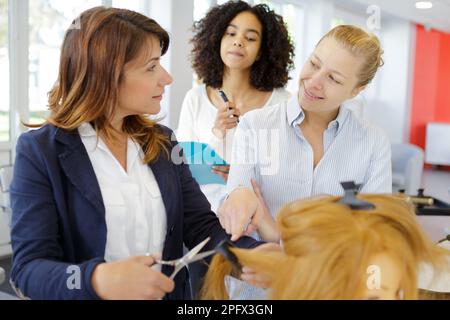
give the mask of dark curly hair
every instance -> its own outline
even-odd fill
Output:
[[[204,18],[194,23],[193,30],[195,35],[191,40],[193,47],[191,54],[192,66],[200,79],[208,86],[219,89],[222,85],[224,65],[220,55],[221,40],[230,22],[241,12],[251,12],[257,17],[262,25],[261,55],[259,60],[255,61],[251,68],[250,81],[255,88],[262,91],[270,91],[276,88],[284,87],[289,79],[289,72],[293,67],[294,47],[282,17],[278,15],[265,4],[251,6],[247,3],[242,1],[230,1],[225,4],[213,7]]]

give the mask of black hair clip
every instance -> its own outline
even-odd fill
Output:
[[[363,210],[374,209],[375,207],[372,203],[358,199],[356,197],[361,185],[357,185],[354,181],[344,181],[346,182],[341,182],[341,184],[345,192],[344,197],[337,203],[341,203],[344,204],[348,206],[352,209]]]
[[[446,242],[444,241],[449,241],[450,243],[450,234],[446,235],[446,237],[442,239],[437,242],[438,244],[441,243]]]
[[[234,273],[240,273],[242,269],[242,265],[239,262],[237,257],[230,249],[231,247],[235,247],[231,242],[227,240],[223,240],[217,245],[215,249],[217,253],[221,255],[232,264]]]

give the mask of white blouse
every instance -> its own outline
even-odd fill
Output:
[[[127,171],[125,171],[101,138],[97,137],[96,132],[89,123],[84,123],[78,129],[82,141],[87,151],[100,187],[105,208],[105,216],[107,228],[107,239],[104,258],[107,262],[114,261],[132,256],[139,255],[162,253],[167,229],[167,222],[166,211],[157,182],[150,167],[142,162],[143,152],[140,146],[130,138],[128,139],[127,152]]]
[[[230,164],[235,128],[228,130],[224,139],[217,138],[212,132],[212,128],[214,124],[217,113],[217,109],[210,100],[207,94],[206,85],[202,84],[194,87],[188,91],[184,99],[180,115],[178,128],[176,133],[178,141],[194,141],[208,144],[214,150],[226,161]],[[212,211],[216,212],[225,195],[226,190],[224,185],[217,184],[200,185],[201,190],[206,196],[212,207]],[[278,104],[285,101],[289,100],[291,94],[283,88],[273,89],[270,97],[262,108]]]
[[[217,109],[210,100],[207,94],[206,85],[202,84],[195,87],[188,91],[184,99],[180,115],[178,127],[176,134],[178,141],[194,141],[206,143],[212,148],[228,162],[231,160],[231,150],[233,142],[233,137],[235,129],[227,130],[226,139],[218,139],[212,132],[212,128],[214,124],[217,113]],[[271,106],[289,100],[291,94],[283,88],[273,89],[272,94],[263,107]]]

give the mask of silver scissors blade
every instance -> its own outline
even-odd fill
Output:
[[[216,250],[209,250],[211,251],[206,251],[198,254],[193,257],[193,258],[189,260],[189,263],[192,263],[203,259],[216,253]]]
[[[201,250],[209,241],[210,239],[210,237],[208,237],[197,245],[192,249],[182,258],[186,264],[190,262]]]
[[[195,259],[198,254],[200,251],[206,244],[210,239],[209,237],[207,238],[197,245],[181,258],[176,264],[174,270],[169,278],[174,279],[174,278],[178,272],[190,263],[194,261],[197,261],[199,259]]]

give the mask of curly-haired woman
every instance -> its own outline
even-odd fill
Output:
[[[290,93],[284,89],[289,78],[288,74],[293,65],[294,48],[290,39],[283,19],[263,4],[252,6],[242,1],[230,1],[225,4],[213,7],[204,18],[194,24],[194,31],[192,57],[192,65],[202,84],[193,88],[186,94],[181,111],[177,136],[179,141],[196,141],[208,144],[228,161],[230,157],[234,130],[240,116],[251,110],[284,102],[290,98]],[[213,171],[228,180],[228,168]],[[225,93],[229,100],[226,104],[220,96],[219,89]],[[215,199],[206,192],[214,210]]]

